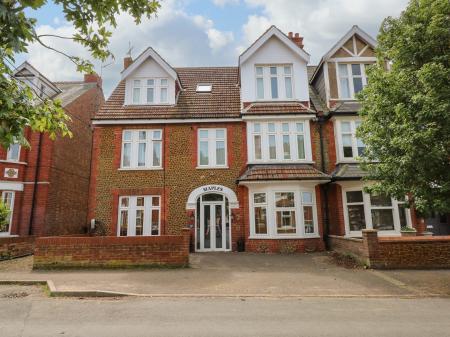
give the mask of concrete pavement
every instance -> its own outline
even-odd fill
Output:
[[[0,290],[0,306],[2,310],[0,317],[0,335],[6,337],[46,337],[63,336],[67,337],[84,336],[108,337],[173,336],[179,337],[190,336],[200,337],[223,336],[259,336],[287,336],[380,337],[399,337],[450,336],[450,321],[447,316],[450,311],[450,299],[374,299],[356,298],[352,299],[310,298],[300,300],[296,299],[215,299],[211,298],[195,299],[156,299],[129,297],[118,299],[84,299],[48,298],[38,291],[28,287],[14,287],[2,286]],[[27,292],[29,296],[13,296],[19,292]]]
[[[450,271],[375,271],[360,269],[346,269],[335,265],[328,254],[273,255],[238,253],[191,254],[191,268],[183,269],[115,270],[36,271],[31,271],[31,258],[0,263],[0,280],[52,280],[57,290],[66,291],[90,291],[95,290],[158,296],[225,296],[268,297],[304,297],[317,296],[344,297],[363,296],[376,297],[450,296]]]

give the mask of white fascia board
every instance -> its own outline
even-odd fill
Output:
[[[24,187],[23,183],[12,182],[6,181],[0,181],[0,190],[13,191],[23,191]]]
[[[250,121],[255,120],[276,120],[297,119],[301,119],[310,120],[316,118],[316,114],[306,115],[302,114],[288,115],[276,114],[278,115],[273,115],[253,116],[255,115],[248,116],[242,115],[242,120]]]
[[[272,26],[269,30],[264,33],[260,38],[254,42],[252,46],[242,53],[239,57],[239,65],[244,63],[263,45],[273,36],[275,36],[287,46],[296,54],[301,58],[308,64],[310,60],[310,55],[301,48],[300,49],[297,45],[275,26]]]
[[[274,185],[292,185],[293,182],[305,186],[309,185],[310,186],[314,186],[327,183],[331,181],[331,179],[315,180],[311,180],[291,179],[287,179],[285,180],[277,180],[255,181],[240,181],[239,180],[238,185],[248,186],[252,186],[267,185],[267,186]]]
[[[192,119],[125,119],[93,120],[92,123],[94,125],[118,125],[125,124],[130,125],[153,124],[172,124],[195,123],[212,123],[235,122],[242,122],[242,118],[212,118],[196,119],[190,118]]]

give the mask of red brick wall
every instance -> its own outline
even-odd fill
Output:
[[[2,260],[19,257],[25,256],[33,254],[34,245],[35,239],[34,237],[7,237],[3,238],[0,238],[0,260]]]
[[[342,189],[340,185],[336,184],[329,184],[328,187],[328,200],[329,222],[329,234],[334,235],[345,235],[344,211],[343,206],[342,193]]]
[[[245,249],[249,252],[266,253],[299,253],[310,252],[323,251],[325,248],[323,240],[320,238],[313,238],[309,239],[248,239],[246,243]]]
[[[350,254],[359,261],[363,264],[368,265],[369,263],[368,258],[368,253],[365,245],[364,244],[362,239],[356,238],[349,238],[340,236],[332,235],[328,235],[327,242],[330,249],[341,254]]]
[[[49,237],[37,239],[34,257],[34,268],[66,268],[89,267],[113,267],[168,266],[187,266],[189,262],[190,231],[186,228],[181,235],[176,236],[106,237]]]

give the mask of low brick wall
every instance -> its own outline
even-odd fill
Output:
[[[29,236],[25,237],[6,237],[0,238],[0,260],[4,260],[9,259],[31,255],[33,254],[35,239],[35,237]]]
[[[357,239],[334,236],[330,236],[329,240],[330,248],[333,250],[343,254],[352,254],[363,263],[372,268],[379,269],[421,269],[444,268],[450,268],[450,236],[445,236],[427,237],[423,236],[409,237],[378,237],[377,230],[363,230],[363,239]]]
[[[248,239],[245,244],[245,251],[249,252],[264,253],[300,253],[321,251],[325,250],[324,243],[321,238],[312,238],[310,239]]]
[[[183,230],[183,235],[175,236],[116,237],[49,237],[37,239],[34,255],[34,269],[51,268],[119,268],[165,266],[174,267],[188,266],[189,261],[189,247],[190,239],[189,230]]]

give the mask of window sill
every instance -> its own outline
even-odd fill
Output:
[[[4,238],[7,237],[19,237],[19,235],[14,235],[7,233],[0,233],[0,237]]]
[[[27,165],[27,162],[16,161],[12,160],[0,160],[0,163],[16,164],[19,165]]]
[[[320,236],[318,235],[313,235],[303,236],[295,235],[289,236],[283,235],[285,236],[249,236],[248,239],[251,240],[280,240],[299,239],[313,239],[320,238]]]
[[[201,170],[216,169],[229,169],[229,167],[227,166],[198,166],[195,168]]]
[[[118,168],[118,171],[160,171],[165,170],[161,167],[157,167],[153,168]]]

